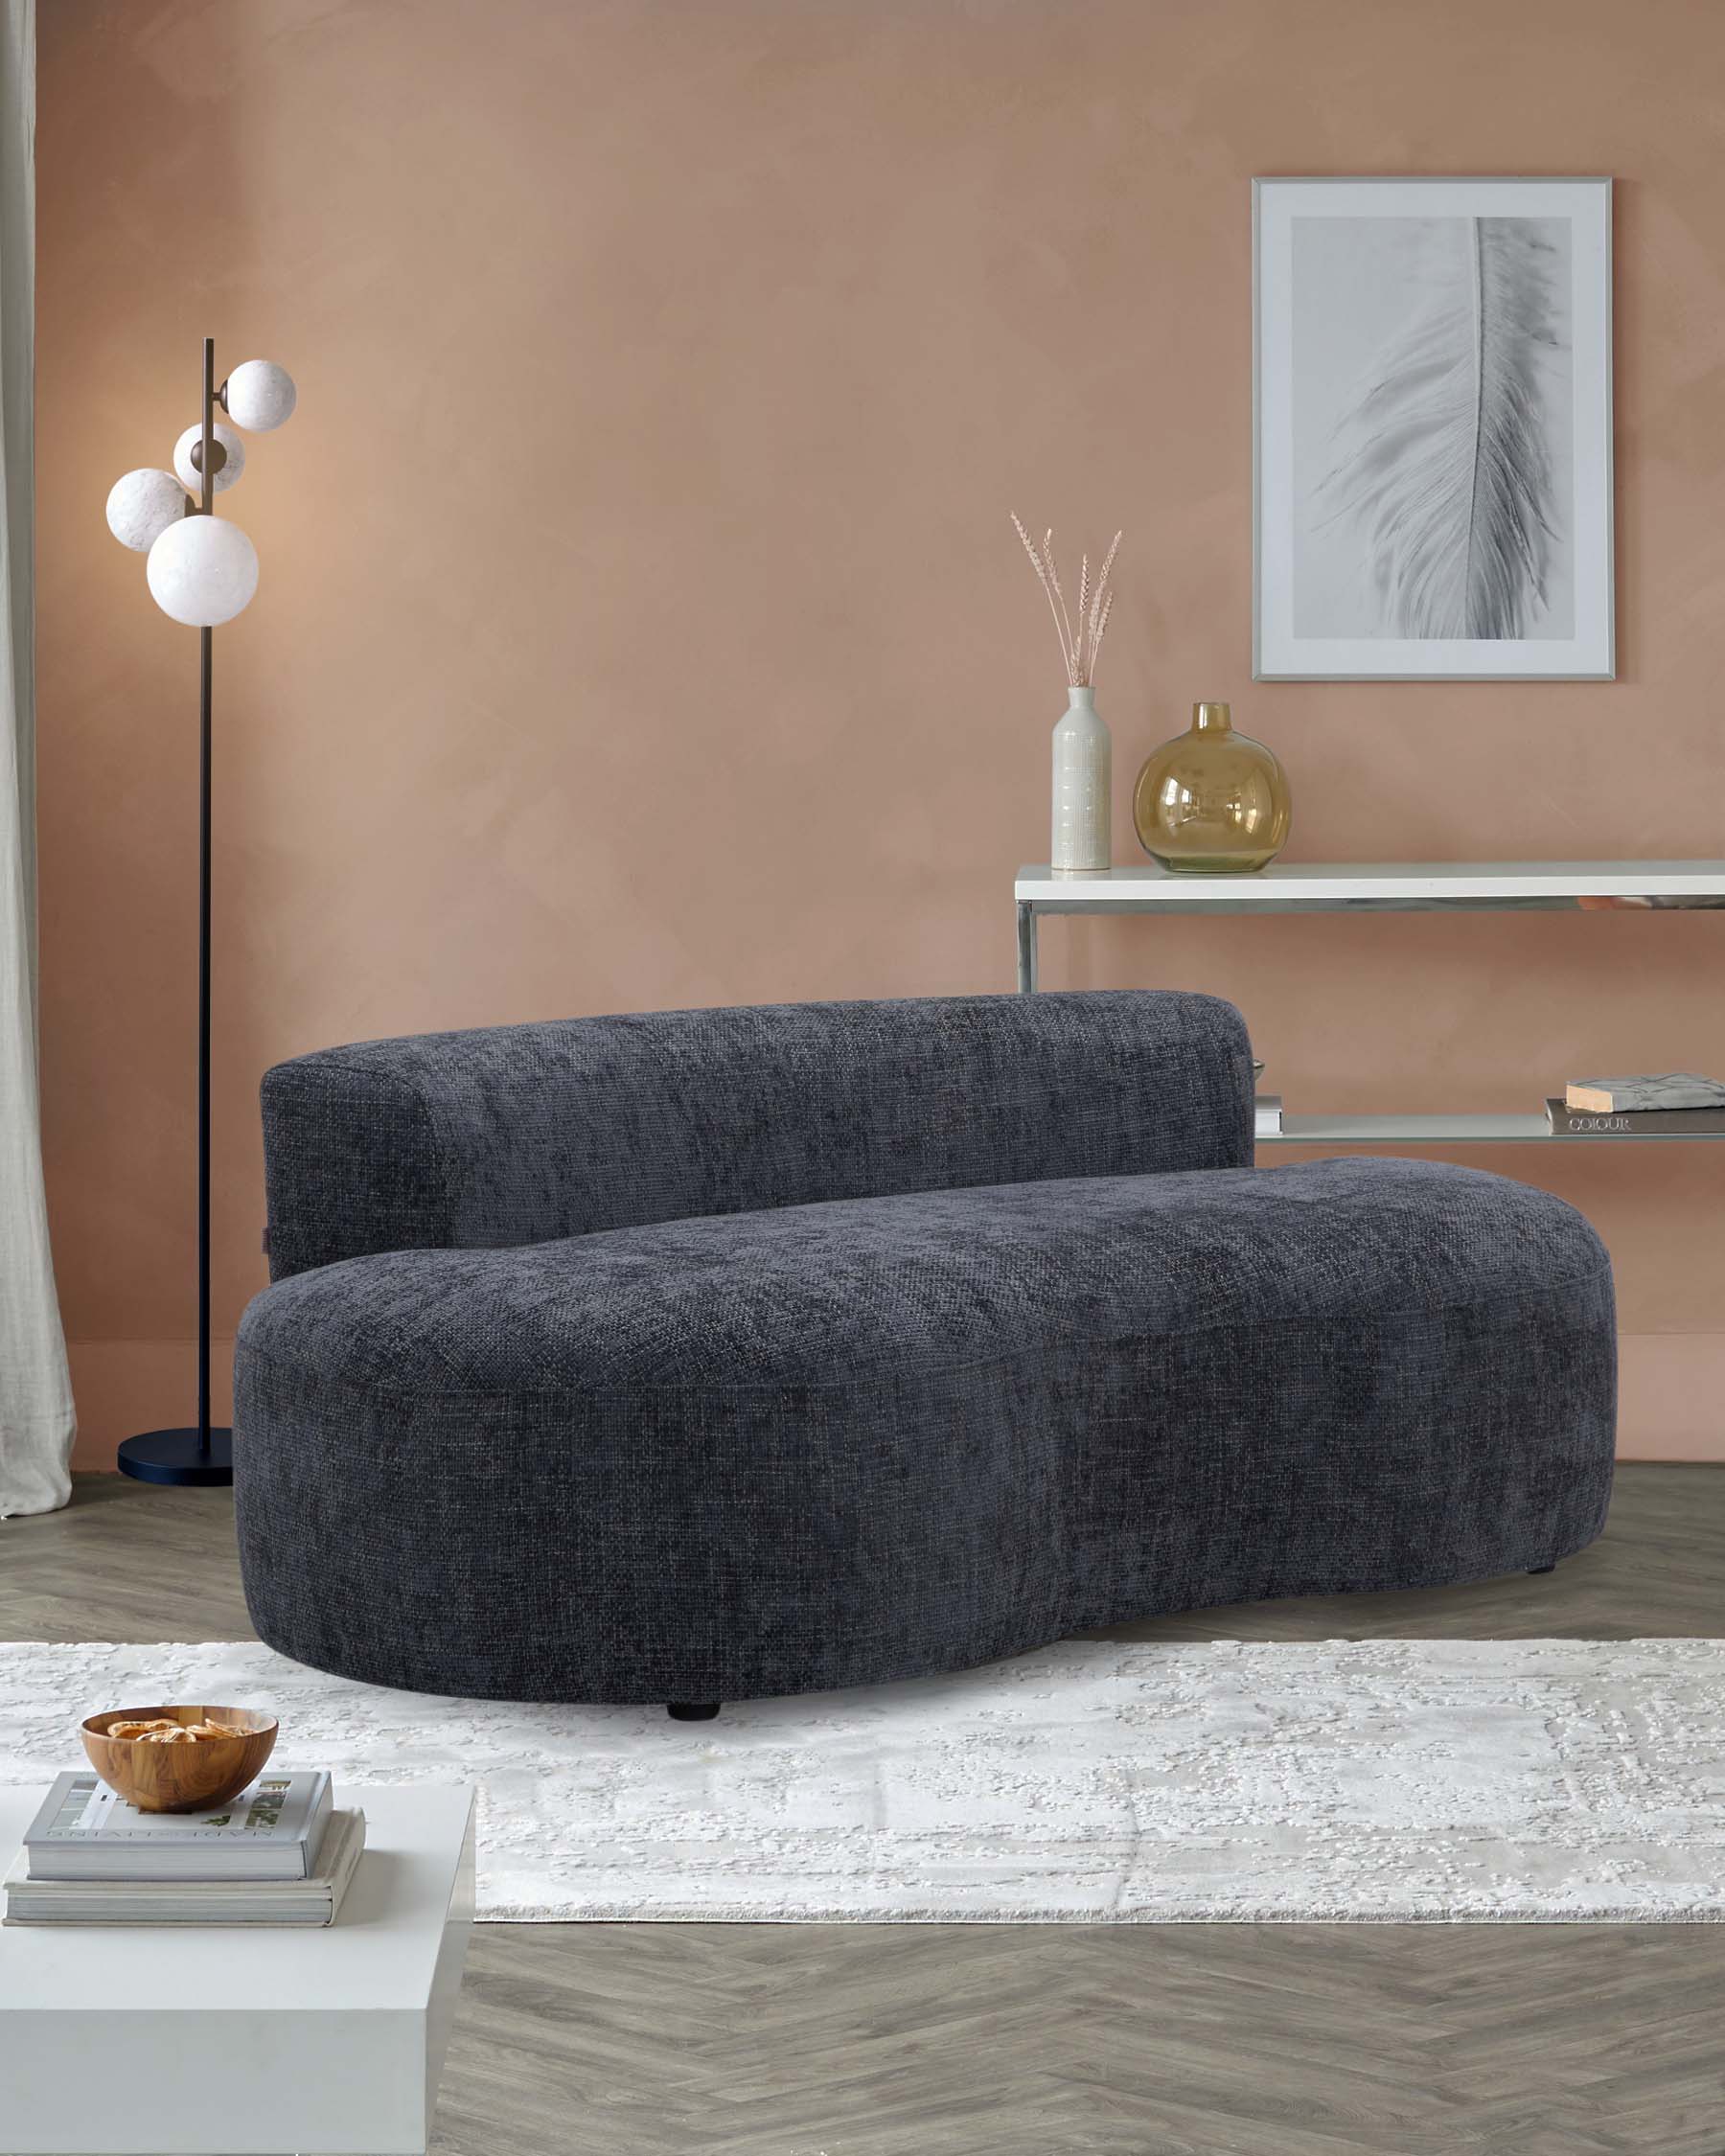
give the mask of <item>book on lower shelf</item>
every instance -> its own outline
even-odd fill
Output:
[[[1547,1116],[1554,1135],[1582,1137],[1687,1136],[1725,1135],[1725,1108],[1699,1108],[1613,1112],[1575,1110],[1562,1098],[1552,1096],[1545,1101]]]
[[[335,1920],[363,1851],[366,1832],[362,1810],[333,1810],[320,1839],[314,1871],[304,1877],[263,1879],[227,1876],[46,1879],[32,1875],[30,1854],[22,1848],[5,1879],[5,1924],[166,1925],[328,1926]]]

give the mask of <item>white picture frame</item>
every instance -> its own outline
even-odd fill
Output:
[[[1615,678],[1610,178],[1266,178],[1254,180],[1254,677],[1260,680]]]

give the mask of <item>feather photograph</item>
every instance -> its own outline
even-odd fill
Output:
[[[1257,677],[1611,677],[1612,661],[1608,181],[1258,181],[1256,188]]]

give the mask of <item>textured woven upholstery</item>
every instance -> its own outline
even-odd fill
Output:
[[[708,1009],[505,1027],[365,1044],[304,1057],[269,1071],[263,1091],[272,1277],[379,1250],[414,1247],[505,1247],[677,1218],[971,1184],[1251,1162],[1250,1058],[1245,1027],[1231,1006],[1209,997],[1101,993]]]
[[[1438,1584],[1552,1563],[1598,1533],[1610,1491],[1615,1342],[1609,1260],[1582,1217],[1551,1196],[1477,1171],[1398,1159],[1340,1159],[1259,1172],[1250,1160],[1250,1067],[1238,1015],[1208,998],[1113,994],[664,1014],[387,1043],[307,1058],[270,1073],[264,1090],[275,1282],[244,1316],[238,1357],[236,1461],[242,1557],[253,1620],[272,1645],[313,1665],[415,1689],[548,1700],[716,1700],[822,1688],[963,1666],[1118,1618],[1261,1595]]]

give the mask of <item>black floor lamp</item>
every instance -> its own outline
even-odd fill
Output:
[[[213,512],[213,495],[232,486],[244,470],[244,447],[234,428],[264,432],[282,424],[293,412],[297,393],[287,372],[267,360],[247,361],[216,386],[213,339],[203,340],[200,424],[188,428],[174,447],[174,471],[147,468],[129,472],[111,489],[106,505],[109,528],[126,546],[148,554],[147,576],[151,594],[170,618],[200,631],[200,779],[197,1112],[197,1418],[195,1426],[151,1431],[127,1438],[119,1445],[118,1467],[138,1479],[170,1484],[224,1484],[232,1480],[232,1430],[211,1427],[210,1405],[211,714],[213,629],[240,614],[256,591],[259,565],[253,544],[240,527]],[[218,403],[232,425],[215,416]]]

